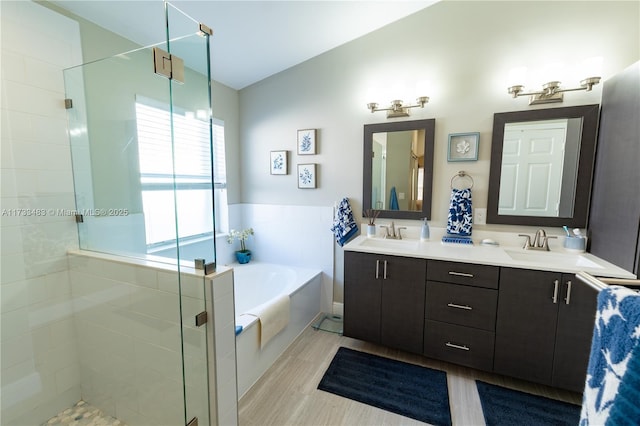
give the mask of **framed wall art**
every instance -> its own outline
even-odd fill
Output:
[[[316,188],[316,164],[298,164],[298,188],[305,189],[311,189]]]
[[[449,134],[447,159],[449,162],[464,161],[476,161],[478,158],[478,149],[480,133],[478,132],[472,132],[470,133],[459,133]]]
[[[298,130],[297,135],[297,151],[298,155],[312,155],[316,154],[316,141],[317,129],[306,129],[304,130]]]
[[[270,151],[270,174],[275,175],[284,175],[288,174],[288,151]]]

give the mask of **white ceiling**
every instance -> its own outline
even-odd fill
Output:
[[[212,28],[214,32],[211,44],[212,79],[238,90],[414,13],[434,3],[439,0],[413,0],[379,1],[359,0],[340,1],[328,0],[250,1],[238,0],[232,1],[174,0],[170,3],[196,20]],[[161,0],[117,1],[93,0],[50,0],[55,4],[143,46],[154,44],[164,40],[164,10]]]

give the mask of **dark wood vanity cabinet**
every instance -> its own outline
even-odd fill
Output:
[[[523,379],[579,392],[583,390],[585,381],[596,309],[597,291],[576,280],[574,275],[549,272],[507,268],[502,268],[500,277],[499,300],[497,311],[494,364],[494,372]]]
[[[571,274],[445,261],[430,260],[347,251],[344,256],[344,335],[441,360],[578,392],[584,388],[597,302],[597,291],[578,280]]]
[[[423,343],[424,311],[426,268],[426,260],[411,258],[346,251],[344,269],[344,335],[415,353],[422,353]]]
[[[499,271],[498,267],[429,260],[427,268],[427,279],[424,342],[424,355],[429,357],[489,371],[493,369],[493,358]]]

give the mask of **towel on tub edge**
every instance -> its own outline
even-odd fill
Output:
[[[290,316],[290,295],[282,295],[252,309],[248,313],[258,317],[260,324],[260,344],[262,350],[268,342],[288,325]]]

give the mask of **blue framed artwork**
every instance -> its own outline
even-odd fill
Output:
[[[476,161],[478,158],[478,149],[480,134],[479,132],[472,132],[470,133],[459,133],[449,134],[448,139],[448,150],[447,159],[449,162],[468,161]]]
[[[316,139],[317,129],[306,129],[304,130],[298,130],[297,135],[297,144],[298,148],[297,151],[298,155],[312,155],[316,154]]]
[[[288,158],[287,151],[270,151],[270,174],[275,175],[284,175],[288,174]]]
[[[298,164],[298,188],[305,189],[312,189],[316,188],[316,164],[314,163],[312,164]]]

